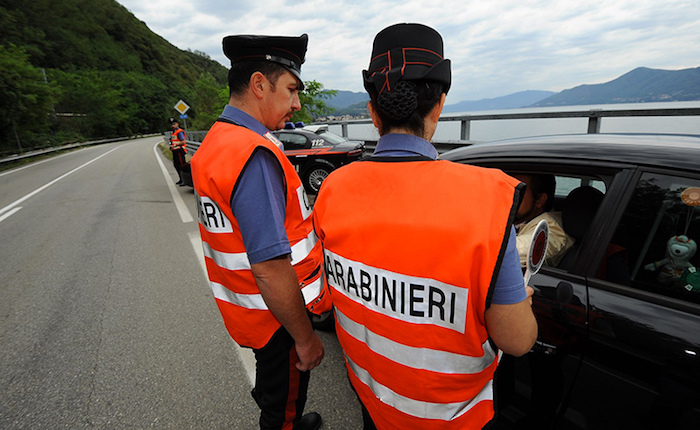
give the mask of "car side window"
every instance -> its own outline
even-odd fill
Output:
[[[633,195],[599,266],[596,276],[601,279],[700,304],[700,277],[696,269],[700,263],[700,256],[697,252],[697,241],[700,237],[700,180],[656,173],[644,173],[637,184]]]
[[[553,180],[554,192],[552,205],[546,209],[546,213],[539,215],[534,218],[530,217],[516,226],[518,249],[521,259],[521,266],[525,264],[527,251],[529,248],[531,235],[534,231],[536,224],[543,219],[549,224],[549,240],[544,265],[568,271],[573,268],[577,260],[581,242],[599,209],[607,189],[606,184],[602,179],[596,176],[565,174],[556,174],[540,172],[530,172],[519,170],[513,170],[510,174],[526,182],[531,181],[531,186],[536,187],[534,177],[539,177],[542,185]],[[519,212],[527,210],[520,207]],[[526,205],[524,198],[522,205]]]
[[[602,203],[607,189],[606,184],[602,179],[590,176],[574,176],[556,175],[555,202],[554,209],[560,212],[561,226],[565,235],[564,241],[565,245],[559,259],[551,262],[560,269],[568,271],[572,269],[579,256],[582,241],[589,229]]]
[[[284,145],[284,150],[294,150],[303,149],[306,147],[307,141],[306,137],[302,135],[298,134],[290,133],[280,133],[279,139]]]

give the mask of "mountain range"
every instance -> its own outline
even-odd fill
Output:
[[[700,67],[680,70],[665,70],[639,67],[607,83],[578,86],[558,92],[531,90],[519,92],[500,97],[469,101],[462,101],[444,106],[443,113],[452,113],[472,111],[511,109],[529,107],[563,106],[601,104],[631,103],[700,100]],[[337,91],[336,96],[327,101],[327,105],[335,110],[335,114],[359,116],[366,112],[367,94],[363,92]]]

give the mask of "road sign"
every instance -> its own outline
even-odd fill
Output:
[[[189,104],[188,106],[184,101],[180,99],[174,107],[180,114],[185,114],[189,108]]]
[[[186,114],[182,114],[178,117],[180,117],[180,119],[184,119],[188,118],[188,115]]]

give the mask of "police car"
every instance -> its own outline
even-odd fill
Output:
[[[288,123],[286,128],[271,132],[283,143],[285,154],[294,166],[302,181],[308,194],[317,194],[321,184],[330,172],[341,166],[360,159],[364,152],[365,146],[363,141],[351,141],[328,130],[328,125],[320,125],[306,126],[301,123],[296,124]],[[190,165],[188,161],[181,169],[184,184],[192,188],[193,184]],[[191,156],[198,147],[198,142],[188,142],[188,152]]]
[[[303,123],[297,124],[288,123],[286,128],[272,132],[284,145],[285,154],[296,169],[308,194],[317,194],[323,181],[331,171],[341,166],[357,160],[362,157],[364,150],[364,142],[352,141],[329,131],[328,125],[318,125],[304,126]]]
[[[539,339],[533,351],[520,358],[504,356],[498,369],[496,428],[581,429],[698,429],[700,425],[700,255],[696,248],[700,237],[700,136],[585,134],[523,138],[468,146],[441,154],[441,159],[499,169],[514,174],[552,174],[556,180],[554,210],[562,213],[564,230],[576,241],[555,266],[544,266],[528,283],[534,288],[533,307],[539,326]]]

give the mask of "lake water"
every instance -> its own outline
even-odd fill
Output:
[[[479,142],[519,137],[587,132],[588,118],[563,118],[559,119],[528,119],[471,121],[470,140]],[[663,133],[700,135],[700,116],[688,116],[686,117],[641,117],[619,118],[601,118],[600,133]],[[645,103],[567,106],[539,108],[529,108],[487,111],[474,111],[459,113],[449,113],[444,116],[515,113],[554,112],[596,110],[673,109],[684,108],[700,108],[700,101],[686,102]],[[460,140],[460,121],[440,121],[434,139],[438,141]],[[375,127],[370,124],[348,124],[348,134],[350,139],[365,140],[376,140],[379,136]],[[330,130],[338,134],[342,134],[340,125],[331,125]]]

